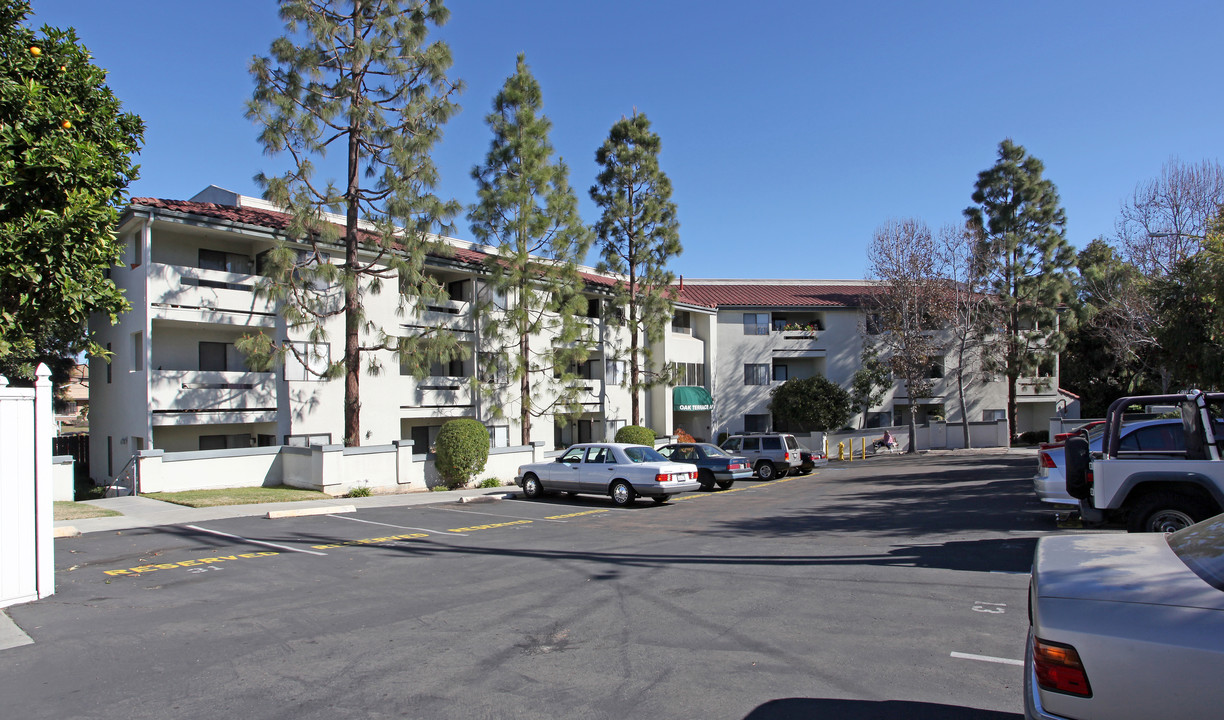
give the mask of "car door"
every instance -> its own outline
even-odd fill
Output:
[[[550,470],[549,479],[545,486],[549,489],[574,492],[579,490],[581,469],[585,452],[588,448],[577,446],[570,448],[557,458],[554,465]]]
[[[760,443],[760,438],[756,437],[743,437],[742,447],[738,453],[748,458],[751,464],[755,467],[756,463],[761,456]]]
[[[580,483],[582,491],[590,493],[604,493],[614,476],[617,465],[615,456],[611,448],[600,446],[593,446],[589,450],[585,461],[582,466],[580,476]]]

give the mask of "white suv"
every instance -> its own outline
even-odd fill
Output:
[[[781,433],[749,433],[733,435],[727,438],[719,447],[734,454],[748,458],[757,476],[763,480],[770,480],[776,477],[783,477],[792,472],[797,472],[802,463],[801,450],[799,443],[793,435]]]

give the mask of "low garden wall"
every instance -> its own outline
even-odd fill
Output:
[[[283,485],[321,491],[337,497],[356,488],[365,487],[376,493],[423,491],[443,483],[435,468],[432,455],[412,455],[412,441],[402,440],[388,445],[353,447],[334,445],[303,447],[284,446],[169,453],[159,450],[140,451],[137,456],[139,487],[141,493]],[[474,483],[493,476],[506,484],[512,481],[520,465],[544,460],[543,442],[534,445],[491,449],[485,468],[473,478]]]

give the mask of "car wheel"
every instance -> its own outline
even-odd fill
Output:
[[[655,504],[660,505],[666,503],[670,500],[670,496],[664,495],[659,495],[657,496],[652,496],[652,500]]]
[[[614,482],[610,489],[610,494],[615,504],[619,506],[626,507],[633,504],[636,494],[628,482],[621,480]]]
[[[543,488],[538,478],[533,474],[529,474],[524,477],[523,484],[523,488],[524,496],[529,499],[539,499],[543,494]]]
[[[698,473],[698,480],[703,491],[708,491],[713,490],[715,483],[715,479],[711,471],[702,468]]]
[[[718,487],[724,490],[731,488],[734,484],[734,480],[726,480],[724,481],[718,481]]]
[[[1145,496],[1129,511],[1127,527],[1129,532],[1160,532],[1165,533],[1177,531],[1206,518],[1211,514],[1198,499],[1176,493],[1158,492]]]
[[[756,470],[757,476],[762,480],[773,480],[776,474],[776,469],[770,461],[762,461],[757,465]]]

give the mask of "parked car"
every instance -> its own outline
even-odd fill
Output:
[[[800,446],[801,463],[798,472],[804,474],[809,474],[817,467],[827,466],[828,462],[828,458],[825,454]]]
[[[1105,425],[1105,420],[1096,420],[1084,424],[1073,430],[1056,434],[1053,439],[1053,443],[1061,443],[1070,437],[1082,430],[1090,431],[1094,428]]]
[[[1042,444],[1038,452],[1038,470],[1033,479],[1034,489],[1039,498],[1046,503],[1078,507],[1080,501],[1068,494],[1065,473],[1065,446],[1061,443]],[[1133,451],[1155,448],[1166,450],[1185,450],[1181,420],[1174,418],[1135,422],[1122,427],[1120,433],[1122,449]],[[1088,431],[1089,450],[1093,452],[1101,451],[1104,426],[1104,422],[1093,425]]]
[[[731,488],[735,480],[750,478],[754,474],[750,461],[745,457],[731,455],[715,445],[706,443],[675,443],[658,448],[659,454],[671,461],[695,465],[699,468],[697,478],[703,490],[711,490],[716,483],[722,489]]]
[[[1169,534],[1081,534],[1043,537],[1037,545],[1030,587],[1030,624],[1025,659],[1024,709],[1029,720],[1145,720],[1156,717],[1219,718],[1224,700],[1224,574],[1224,514]]]
[[[799,443],[793,435],[781,433],[753,433],[732,435],[720,444],[721,448],[733,454],[741,455],[749,459],[757,476],[763,480],[770,480],[776,477],[783,477],[793,470],[797,470],[802,464],[801,453]]]
[[[560,491],[572,494],[585,493],[609,495],[617,505],[628,506],[639,496],[650,497],[655,503],[663,503],[679,493],[700,489],[696,470],[693,466],[669,461],[651,447],[620,443],[584,443],[571,446],[553,461],[519,466],[515,480],[527,498],[539,498],[546,492]]]

